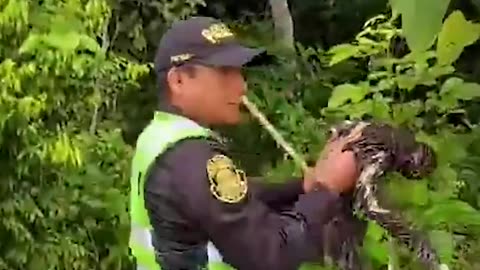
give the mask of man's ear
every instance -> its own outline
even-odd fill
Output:
[[[175,68],[171,68],[167,73],[166,79],[170,89],[171,93],[177,95],[179,94],[182,87],[181,87],[183,83],[183,74],[179,70],[174,67]]]

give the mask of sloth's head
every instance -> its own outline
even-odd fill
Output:
[[[405,153],[402,157],[399,157],[399,161],[397,169],[402,175],[409,179],[420,179],[425,177],[431,174],[435,169],[437,165],[437,158],[433,148],[428,145],[424,143],[416,143],[414,150],[409,153]]]
[[[362,165],[373,161],[373,157],[378,153],[383,151],[387,156],[387,158],[384,169],[390,171],[396,171],[400,173],[405,177],[411,179],[420,179],[426,177],[434,171],[437,165],[436,155],[433,149],[425,143],[421,143],[416,141],[414,133],[407,129],[401,128],[396,128],[386,124],[370,123],[362,129],[362,136],[357,140],[348,144],[344,150],[351,150],[356,153],[357,158]],[[330,135],[336,137],[348,136],[358,123],[349,121],[345,121],[330,129]]]

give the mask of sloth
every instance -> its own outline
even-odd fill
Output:
[[[396,171],[411,180],[419,180],[431,174],[435,169],[437,165],[436,155],[433,149],[425,143],[417,142],[413,133],[407,129],[395,128],[389,125],[380,123],[358,122],[346,121],[330,129],[332,137],[340,137],[347,136],[356,128],[361,128],[361,136],[347,144],[343,150],[353,151],[357,162],[360,174],[354,191],[352,195],[352,207],[354,211],[377,223],[407,247],[427,269],[435,270],[439,268],[440,264],[438,256],[427,239],[421,232],[412,228],[395,210],[382,207],[377,197],[378,184],[386,173]],[[345,270],[357,270],[362,268],[356,248],[361,242],[357,235],[336,240],[336,254],[328,256],[335,261],[338,266]],[[336,224],[325,231],[325,235],[330,235],[329,231],[338,229]]]

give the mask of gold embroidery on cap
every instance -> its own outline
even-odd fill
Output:
[[[222,23],[217,23],[209,26],[209,28],[203,30],[202,32],[202,36],[208,40],[210,42],[214,44],[218,44],[219,43],[223,40],[234,36],[233,32],[224,24]]]
[[[188,53],[184,53],[186,54],[182,54],[173,56],[172,55],[170,59],[172,63],[178,63],[186,61],[192,58],[195,55]]]

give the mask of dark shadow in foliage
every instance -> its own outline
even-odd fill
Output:
[[[127,91],[125,93],[118,97],[118,108],[122,116],[121,121],[122,134],[123,138],[127,144],[134,146],[138,137],[153,116],[153,112],[158,108],[159,95],[159,91],[156,86],[156,78],[153,69],[151,69],[150,74],[142,78],[140,91],[135,90]]]

